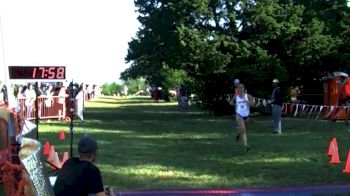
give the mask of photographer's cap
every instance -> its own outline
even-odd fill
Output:
[[[98,149],[97,143],[95,139],[94,139],[89,136],[86,135],[82,137],[79,142],[78,147],[78,152],[81,153],[93,153],[97,151]]]

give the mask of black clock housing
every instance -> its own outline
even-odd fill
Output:
[[[66,77],[66,67],[64,66],[9,66],[9,78],[12,79],[46,79],[50,80],[61,79],[65,79]]]

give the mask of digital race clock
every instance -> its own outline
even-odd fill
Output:
[[[65,79],[66,75],[66,67],[64,66],[9,66],[9,78],[12,79],[61,79]]]

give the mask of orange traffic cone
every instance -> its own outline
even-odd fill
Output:
[[[65,134],[63,129],[62,129],[59,134],[58,139],[61,141],[65,140]]]
[[[62,167],[64,163],[68,160],[69,156],[67,151],[66,150],[63,154],[62,160],[61,163]]]
[[[333,152],[335,149],[335,141],[334,143],[335,139],[336,138],[332,138],[329,143],[327,155],[330,156],[332,156]]]
[[[55,153],[56,153],[54,145],[51,145],[50,147],[50,151],[47,161],[52,162],[54,159]]]
[[[344,170],[343,168],[343,173],[350,173],[350,149],[349,149],[346,163]]]
[[[338,149],[337,139],[335,138],[333,138],[334,142],[333,140],[335,149],[339,150]]]
[[[331,164],[337,164],[341,162],[339,158],[339,156],[338,151],[334,153],[330,161],[328,162]]]
[[[50,142],[49,141],[45,141],[43,153],[43,155],[45,155],[49,156],[50,152]]]
[[[331,164],[337,164],[341,162],[339,158],[338,147],[337,142],[335,137],[334,139],[334,143],[333,141],[334,145],[334,149],[331,156],[331,160],[328,162]]]

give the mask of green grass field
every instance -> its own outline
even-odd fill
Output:
[[[282,122],[284,135],[272,135],[272,122],[270,116],[260,116],[252,118],[248,126],[248,140],[252,150],[246,154],[241,143],[236,141],[233,130],[235,126],[232,116],[217,117],[209,112],[192,107],[187,112],[181,112],[175,103],[154,103],[147,97],[141,97],[118,100],[111,97],[103,97],[86,104],[85,122],[75,122],[74,147],[85,130],[98,140],[99,146],[98,158],[96,164],[101,170],[105,184],[120,189],[163,189],[210,188],[217,189],[222,188],[263,187],[276,187],[319,184],[350,183],[350,175],[342,173],[350,146],[349,127],[345,123],[300,119],[284,118]],[[59,122],[41,123],[39,138],[41,142],[48,140],[56,146],[56,150],[61,155],[63,151],[69,151],[69,123]],[[342,163],[333,166],[328,163],[329,159],[326,155],[329,141],[333,136],[337,138],[339,147],[339,155]],[[58,141],[58,132],[63,128],[66,132],[66,141]]]

